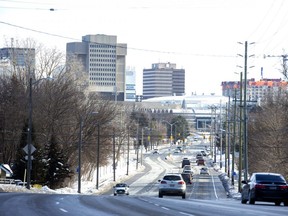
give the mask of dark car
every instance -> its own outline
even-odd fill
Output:
[[[197,158],[196,162],[198,166],[203,165],[204,167],[205,163],[205,160],[202,158],[198,159]]]
[[[187,185],[192,184],[192,182],[193,178],[191,173],[185,172],[187,173],[184,172],[182,173],[181,174],[181,175],[186,184]]]
[[[243,184],[241,194],[241,204],[245,204],[248,200],[249,204],[255,204],[255,201],[274,202],[278,207],[283,201],[285,206],[288,206],[288,187],[287,183],[284,178],[281,174],[273,173],[253,173],[249,181],[242,181]]]
[[[183,159],[182,162],[182,167],[181,165],[182,169],[185,165],[190,165],[191,164],[189,159]]]

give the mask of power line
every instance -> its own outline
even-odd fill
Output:
[[[148,49],[131,47],[127,47],[127,49],[139,51],[155,53],[171,54],[180,55],[185,55],[202,57],[206,57],[225,58],[234,58],[238,56],[236,55],[223,55],[211,54],[189,53],[185,53],[169,51],[154,50]],[[57,34],[50,33],[21,26],[17,25],[2,21],[0,21],[0,23],[13,27],[18,28],[25,30],[30,31],[37,33],[46,35],[60,38],[65,39],[72,40],[78,42],[85,42],[78,39]],[[95,44],[106,45],[113,46],[121,48],[126,48],[126,47],[119,45],[114,45],[102,43],[92,42]]]

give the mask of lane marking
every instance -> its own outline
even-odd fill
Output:
[[[68,213],[68,211],[62,208],[60,208],[61,211],[67,213]]]
[[[165,207],[161,207],[161,208],[166,210],[170,210],[170,209]]]
[[[214,190],[214,193],[217,200],[218,198],[216,190],[214,179],[214,175],[210,176],[212,177],[212,181]]]
[[[183,212],[178,212],[181,214],[189,216],[195,216],[195,215]]]

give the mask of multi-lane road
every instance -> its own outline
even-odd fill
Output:
[[[162,215],[204,215],[221,215],[225,216],[252,215],[272,215],[270,216],[288,215],[288,208],[283,206],[277,206],[267,203],[261,203],[253,205],[244,205],[238,200],[227,198],[226,193],[218,177],[219,173],[210,166],[209,157],[206,158],[206,163],[210,171],[210,175],[199,175],[199,168],[194,161],[196,161],[195,156],[198,151],[204,148],[205,143],[197,142],[187,148],[185,153],[174,153],[174,148],[170,149],[161,149],[159,154],[149,154],[145,155],[145,162],[146,168],[126,181],[130,186],[130,195],[113,196],[112,189],[108,190],[100,195],[82,195],[60,194],[48,194],[0,193],[0,216],[20,215],[37,216],[46,215],[61,216],[67,215],[71,216],[120,215],[131,215],[135,216],[139,215]],[[158,198],[158,180],[167,172],[181,172],[181,161],[183,157],[187,157],[193,161],[194,177],[192,185],[187,185],[187,191],[186,198],[165,196],[162,198]]]

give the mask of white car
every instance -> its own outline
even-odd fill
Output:
[[[161,198],[164,196],[162,195],[178,196],[182,196],[182,199],[185,199],[186,195],[186,184],[181,174],[177,174],[171,173],[173,174],[165,174],[165,175],[162,180],[159,180],[159,198]]]
[[[118,195],[119,194],[124,194],[129,195],[129,186],[125,183],[119,183],[117,184],[113,187],[114,191],[114,196]]]
[[[209,175],[209,171],[207,167],[202,167],[200,170],[200,174],[204,174]]]

